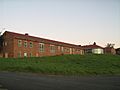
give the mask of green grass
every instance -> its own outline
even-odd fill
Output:
[[[27,72],[38,73],[47,74],[64,75],[120,75],[120,56],[116,55],[81,55],[64,55],[62,56],[56,56],[46,57],[32,58],[28,58],[16,59],[10,58],[4,59],[6,58],[0,58],[0,71],[4,71],[21,72]]]

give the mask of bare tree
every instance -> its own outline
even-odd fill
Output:
[[[116,44],[108,43],[107,43],[106,47],[112,47],[112,49],[115,45]]]

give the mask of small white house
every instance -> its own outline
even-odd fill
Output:
[[[96,45],[95,41],[93,45],[88,45],[82,46],[83,48],[85,53],[89,53],[98,54],[104,54],[104,48],[100,46]]]

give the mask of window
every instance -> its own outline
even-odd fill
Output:
[[[63,49],[64,52],[69,52],[69,48],[68,47],[64,47],[64,51]]]
[[[67,52],[67,48],[64,48],[64,52]]]
[[[7,46],[7,42],[5,40],[3,43],[3,46]]]
[[[71,51],[69,50],[71,49],[67,48],[67,52]]]
[[[5,46],[7,46],[7,42],[5,42]]]
[[[27,47],[27,41],[24,42],[24,47]]]
[[[70,48],[70,54],[72,54],[72,48]]]
[[[72,51],[73,49],[73,54],[75,54],[75,49],[73,47]]]
[[[8,58],[8,53],[6,51],[4,55],[5,55],[5,58]]]
[[[61,47],[61,51],[64,52],[64,47]]]
[[[21,52],[22,51],[18,52],[18,57],[21,57]]]
[[[21,47],[22,45],[22,40],[18,40],[18,46]]]
[[[44,52],[45,48],[44,43],[39,43],[39,50],[40,52]]]
[[[85,52],[88,53],[92,53],[92,49],[85,49]]]
[[[51,53],[55,53],[55,45],[50,45],[50,51]]]
[[[58,46],[58,51],[60,51],[60,46]]]
[[[77,48],[77,52],[80,52],[79,48],[78,50]]]
[[[24,53],[24,57],[27,57],[27,53]]]
[[[34,47],[33,46],[33,42],[30,42],[30,48]]]

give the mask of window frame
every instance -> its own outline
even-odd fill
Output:
[[[39,43],[39,52],[45,52],[45,44],[43,43]]]
[[[28,56],[27,52],[24,52],[24,57],[28,57]]]
[[[33,42],[30,42],[29,45],[31,49],[33,46]]]
[[[50,51],[51,53],[55,53],[56,51],[55,45],[50,45]]]
[[[24,41],[24,46],[26,49],[27,45],[27,41]]]
[[[18,47],[21,47],[22,45],[22,40],[18,40]]]

